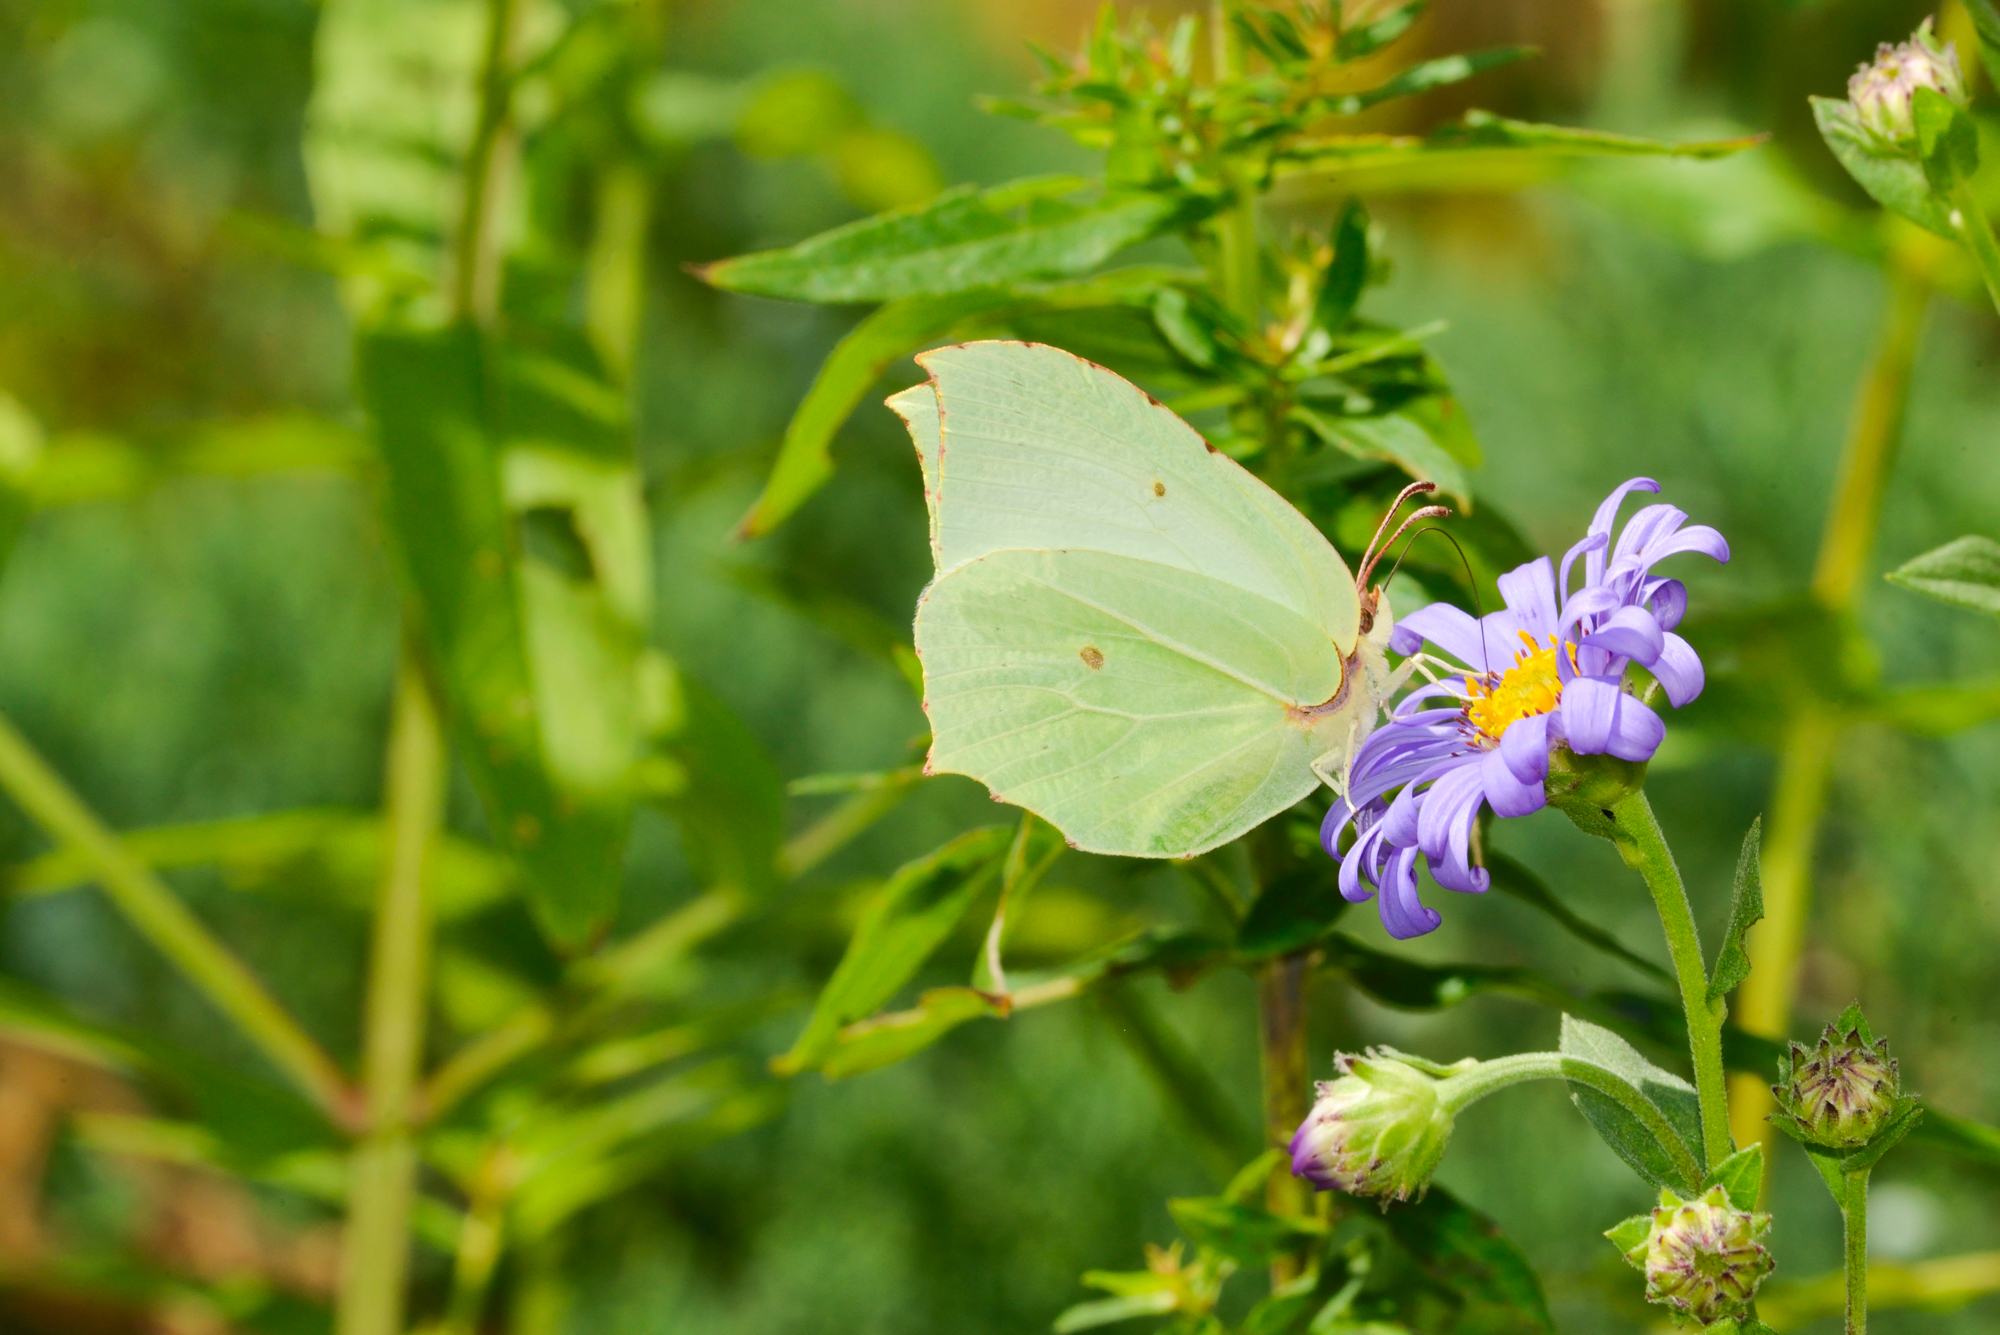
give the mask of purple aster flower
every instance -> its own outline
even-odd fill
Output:
[[[1339,864],[1343,897],[1358,903],[1379,890],[1379,913],[1390,935],[1406,939],[1435,930],[1442,918],[1417,897],[1416,860],[1421,853],[1439,885],[1476,894],[1488,889],[1488,873],[1469,861],[1472,828],[1483,804],[1501,816],[1522,816],[1544,807],[1550,747],[1561,742],[1575,753],[1647,762],[1664,738],[1664,723],[1646,704],[1623,688],[1625,669],[1635,662],[1651,673],[1676,708],[1697,697],[1705,683],[1702,665],[1689,643],[1672,632],[1687,608],[1687,591],[1679,581],[1650,574],[1656,562],[1690,550],[1727,562],[1729,547],[1715,528],[1685,525],[1686,513],[1665,503],[1642,507],[1612,541],[1617,511],[1628,492],[1660,490],[1653,480],[1638,477],[1617,488],[1598,509],[1586,536],[1564,556],[1559,573],[1544,556],[1499,578],[1505,608],[1478,619],[1445,603],[1428,604],[1398,622],[1390,639],[1392,651],[1453,672],[1410,693],[1356,749],[1343,788],[1322,824],[1321,845]],[[1466,666],[1460,669],[1423,650],[1426,644]],[[1339,841],[1350,823],[1356,837],[1343,855]],[[1570,589],[1579,562],[1582,585]]]

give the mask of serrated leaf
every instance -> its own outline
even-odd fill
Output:
[[[1913,559],[1885,576],[1892,582],[1952,605],[2000,617],[2000,543],[1981,535],[1967,535]]]
[[[809,1024],[789,1053],[773,1062],[774,1069],[787,1074],[818,1067],[837,1047],[842,1028],[867,1017],[893,997],[956,927],[981,891],[993,880],[1014,832],[1009,826],[990,826],[970,831],[899,869],[871,900],[836,971],[819,998]]]
[[[1611,1073],[1656,1107],[1682,1142],[1681,1149],[1698,1165],[1701,1161],[1701,1129],[1699,1103],[1694,1089],[1681,1079],[1655,1066],[1613,1032],[1565,1014],[1559,1051]],[[1698,1187],[1676,1167],[1675,1157],[1635,1115],[1608,1095],[1574,1080],[1568,1082],[1573,1100],[1608,1146],[1648,1182],[1690,1195]]]
[[[1760,815],[1747,832],[1740,851],[1734,880],[1730,921],[1707,988],[1707,998],[1711,1003],[1727,995],[1748,977],[1751,966],[1745,943],[1747,932],[1765,916],[1761,888],[1761,819]]]
[[[1949,221],[1949,210],[1938,200],[1921,163],[1914,158],[1878,152],[1869,137],[1856,120],[1851,106],[1846,101],[1817,97],[1809,99],[1823,140],[1856,182],[1879,203],[1940,236],[1953,240],[1957,236]]]
[[[1174,218],[1178,202],[1159,194],[1113,195],[1081,207],[1037,209],[1025,205],[1074,188],[1074,180],[1064,180],[1049,188],[1023,182],[984,191],[969,186],[949,190],[924,205],[858,221],[789,247],[716,262],[697,271],[706,281],[731,291],[823,303],[894,301],[912,297],[953,295],[977,288],[1075,274],[1095,267],[1118,251],[1159,232]]]
[[[1553,1335],[1555,1328],[1541,1284],[1525,1256],[1501,1234],[1491,1219],[1459,1201],[1443,1188],[1433,1185],[1421,1200],[1392,1207],[1382,1219],[1388,1231],[1430,1277],[1477,1308],[1494,1309],[1496,1329],[1524,1328]]]
[[[1759,1199],[1764,1166],[1762,1143],[1756,1143],[1733,1154],[1711,1170],[1704,1187],[1718,1184],[1723,1186],[1735,1208],[1746,1211],[1755,1210]]]

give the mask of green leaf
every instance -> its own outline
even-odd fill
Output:
[[[1940,194],[1947,194],[1962,181],[1970,179],[1978,169],[1979,143],[1978,132],[1968,112],[1935,89],[1920,86],[1915,92],[1912,109],[1925,176]]]
[[[1693,1161],[1700,1163],[1701,1128],[1699,1106],[1694,1089],[1679,1078],[1651,1064],[1620,1037],[1605,1029],[1565,1014],[1559,1051],[1612,1073],[1654,1105],[1678,1133]],[[1648,1182],[1687,1194],[1694,1192],[1699,1184],[1685,1179],[1675,1167],[1675,1158],[1634,1115],[1608,1095],[1572,1080],[1569,1085],[1573,1100],[1608,1146]]]
[[[1374,418],[1339,418],[1301,405],[1292,408],[1293,417],[1311,430],[1320,440],[1356,458],[1385,460],[1394,463],[1414,479],[1435,481],[1441,490],[1465,503],[1471,496],[1470,483],[1462,466],[1418,423],[1400,413]]]
[[[1730,921],[1707,988],[1707,999],[1712,1003],[1735,989],[1748,975],[1751,967],[1745,944],[1747,933],[1764,915],[1760,873],[1761,819],[1759,815],[1745,836],[1735,874]]]
[[[1923,1119],[1911,1129],[1913,1142],[1967,1159],[1990,1168],[2000,1169],[2000,1128],[1944,1113],[1933,1107],[1927,1107]]]
[[[784,795],[780,777],[768,754],[744,724],[708,688],[682,674],[677,681],[682,714],[668,735],[657,742],[661,752],[679,765],[686,778],[681,789],[662,803],[677,819],[692,869],[707,888],[729,887],[754,897],[767,896],[779,883],[779,859],[784,833]]]
[[[1550,917],[1574,937],[1599,950],[1618,958],[1665,983],[1673,983],[1673,977],[1667,970],[1624,947],[1611,933],[1579,917],[1537,876],[1522,863],[1505,854],[1488,851],[1484,864],[1489,874],[1492,889],[1527,904]]]
[[[1536,54],[1535,48],[1520,46],[1493,49],[1469,54],[1459,54],[1427,60],[1406,68],[1386,82],[1374,88],[1355,93],[1327,96],[1315,101],[1332,115],[1355,115],[1368,108],[1393,99],[1416,95],[1465,81],[1487,70],[1510,64]]]
[[[1629,1264],[1643,1271],[1644,1266],[1643,1259],[1634,1259],[1632,1253],[1643,1246],[1650,1236],[1652,1221],[1651,1214],[1641,1214],[1629,1217],[1605,1232],[1606,1236]]]
[[[1947,239],[1957,239],[1949,220],[1949,212],[1933,191],[1922,164],[1915,158],[1878,152],[1871,138],[1856,120],[1852,107],[1845,101],[1816,97],[1810,99],[1817,125],[1826,144],[1857,183],[1878,203]]]
[[[607,921],[616,901],[631,807],[628,779],[639,754],[635,698],[650,568],[622,426],[603,420],[604,396],[617,394],[553,362],[505,355],[470,327],[432,331],[383,327],[363,332],[358,347],[358,381],[384,471],[387,514],[458,746],[498,841],[525,867],[531,905],[544,932],[562,948],[582,947]],[[522,551],[515,505],[558,511],[591,556],[592,570],[579,580]],[[592,450],[589,457],[547,446],[554,439]],[[622,466],[605,456],[626,450]]]
[[[1528,968],[1466,964],[1424,964],[1376,950],[1338,930],[1328,935],[1321,946],[1327,966],[1340,969],[1354,985],[1382,1004],[1406,1010],[1436,1010],[1456,1005],[1478,992],[1497,992],[1533,1000],[1560,1010],[1575,1005],[1576,998],[1553,980]]]
[[[1178,202],[1161,194],[1113,195],[1084,206],[1057,206],[1053,196],[1074,191],[1075,178],[1055,178],[981,190],[966,186],[947,191],[924,205],[858,221],[787,248],[720,261],[697,270],[706,281],[731,291],[825,303],[893,301],[916,296],[946,296],[982,287],[1079,273],[1097,266],[1117,251],[1164,230],[1174,217]]]
[[[1980,535],[1967,535],[1913,559],[1885,576],[1892,582],[1952,605],[2000,617],[2000,543]]]
[[[1086,1330],[1141,1317],[1164,1315],[1176,1310],[1179,1298],[1171,1289],[1161,1288],[1153,1291],[1088,1301],[1069,1307],[1057,1317],[1051,1328],[1059,1335]]]
[[[835,1045],[819,1063],[820,1072],[829,1080],[857,1074],[906,1059],[935,1043],[956,1027],[974,1019],[1003,1015],[1003,1009],[988,995],[967,986],[926,990],[913,1010],[874,1016],[840,1030]]]
[[[1518,121],[1476,109],[1468,111],[1458,125],[1445,127],[1431,136],[1436,143],[1561,151],[1572,154],[1594,156],[1653,157],[1666,156],[1706,159],[1726,157],[1763,143],[1768,136],[1761,134],[1718,140],[1678,143],[1597,130]]]
[[[1170,1199],[1167,1207],[1180,1228],[1197,1246],[1210,1249],[1244,1266],[1265,1265],[1325,1236],[1328,1225],[1314,1217],[1279,1217],[1260,1205],[1214,1197]]]
[[[1382,1219],[1389,1232],[1433,1280],[1512,1323],[1492,1328],[1505,1329],[1522,1327],[1552,1335],[1555,1329],[1540,1282],[1522,1252],[1503,1237],[1492,1221],[1434,1184],[1421,1200],[1390,1209]],[[1457,1328],[1489,1329],[1466,1317]]]
[[[1315,319],[1320,328],[1330,333],[1338,332],[1353,314],[1367,283],[1370,265],[1368,241],[1369,216],[1360,198],[1350,198],[1343,207],[1332,233],[1332,255],[1322,279],[1316,303]],[[1405,13],[1418,6],[1411,6],[1397,13]]]
[[[818,1067],[837,1047],[841,1029],[872,1014],[897,993],[950,934],[997,871],[1014,832],[1010,826],[991,826],[970,831],[898,870],[871,900],[834,975],[821,994],[810,1022],[790,1052],[772,1063],[784,1075]]]
[[[1237,928],[1236,948],[1240,957],[1261,959],[1303,948],[1322,936],[1350,907],[1339,891],[1336,865],[1322,858],[1287,870],[1264,887]]]
[[[1996,5],[1995,0],[1964,0],[1965,6],[1972,20],[1978,37],[1981,54],[1993,87],[2000,88],[2000,5]]]
[[[1180,275],[1178,271],[1138,266],[1074,282],[985,288],[932,297],[915,297],[887,304],[860,322],[836,345],[791,419],[763,493],[738,525],[736,537],[746,539],[766,535],[790,516],[833,475],[832,440],[867,392],[896,359],[943,341],[967,323],[1001,320],[1034,312],[1068,311],[1136,302],[1148,305],[1160,285]]]
[[[1427,0],[1412,0],[1367,22],[1341,31],[1336,42],[1335,55],[1342,61],[1354,61],[1371,54],[1395,41],[1410,29],[1427,6]]]
[[[1711,1170],[1703,1186],[1722,1185],[1736,1209],[1752,1212],[1757,1208],[1764,1168],[1763,1145],[1755,1142],[1747,1148],[1737,1151]]]

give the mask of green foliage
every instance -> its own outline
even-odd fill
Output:
[[[2000,543],[1979,535],[1967,535],[1910,560],[1886,575],[1891,581],[1955,606],[2000,616]]]
[[[1764,915],[1761,881],[1761,820],[1760,816],[1746,834],[1736,869],[1731,902],[1730,921],[1710,975],[1706,997],[1711,1003],[1725,996],[1749,975],[1750,962],[1745,946],[1745,938],[1750,930]]]
[[[1686,1177],[1676,1163],[1700,1162],[1701,1122],[1693,1087],[1646,1061],[1637,1051],[1609,1031],[1565,1015],[1560,1051],[1611,1073],[1659,1111],[1681,1143],[1665,1146],[1656,1134],[1619,1103],[1601,1091],[1573,1080],[1569,1087],[1573,1100],[1607,1145],[1649,1183],[1695,1194],[1701,1184]]]

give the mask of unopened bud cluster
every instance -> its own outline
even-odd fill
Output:
[[[1928,18],[1906,43],[1880,45],[1875,60],[1860,67],[1848,82],[1849,101],[1860,124],[1885,150],[1906,150],[1915,138],[1914,104],[1918,89],[1930,88],[1963,108],[1969,99],[1954,46],[1937,41]]]
[[[1363,1057],[1343,1054],[1336,1060],[1341,1078],[1316,1084],[1317,1101],[1290,1144],[1294,1173],[1321,1189],[1402,1202],[1422,1193],[1450,1141],[1455,1117],[1440,1094],[1439,1081],[1413,1065],[1376,1049]]]
[[[1853,1148],[1874,1139],[1896,1112],[1901,1095],[1897,1062],[1889,1055],[1887,1038],[1869,1045],[1858,1026],[1843,1033],[1834,1025],[1828,1025],[1814,1049],[1792,1042],[1788,1079],[1772,1088],[1782,1111],[1793,1119],[1808,1141],[1829,1148]]]
[[[1626,1256],[1645,1271],[1647,1299],[1706,1326],[1743,1312],[1775,1265],[1764,1242],[1771,1225],[1771,1216],[1734,1208],[1724,1188],[1717,1185],[1696,1199],[1682,1200],[1669,1191],[1662,1191],[1662,1204],[1653,1211],[1647,1236]]]

